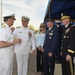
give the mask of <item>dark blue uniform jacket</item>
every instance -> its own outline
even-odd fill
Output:
[[[43,48],[44,48],[44,54],[48,54],[50,52],[54,54],[56,49],[59,38],[59,34],[58,29],[57,27],[53,26],[50,31],[49,28],[46,32],[45,40]]]

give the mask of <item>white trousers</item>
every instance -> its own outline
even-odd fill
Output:
[[[13,67],[13,56],[14,52],[12,51],[10,52],[0,52],[0,75],[12,75]]]
[[[17,62],[18,71],[18,75],[27,75],[28,65],[28,61],[29,55],[24,55],[16,54]]]

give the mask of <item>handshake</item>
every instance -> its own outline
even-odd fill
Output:
[[[12,41],[13,45],[14,45],[18,43],[21,43],[22,41],[19,37],[18,39],[14,39],[13,43]]]
[[[0,42],[0,48],[2,48],[14,45],[22,42],[22,41],[19,37],[18,39],[14,39],[14,41],[13,42],[1,41]]]

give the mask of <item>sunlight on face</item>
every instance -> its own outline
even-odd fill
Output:
[[[8,20],[10,27],[14,24],[14,19],[10,18]]]
[[[22,26],[24,27],[28,27],[28,23],[30,22],[27,21],[22,21]]]
[[[49,28],[53,26],[53,22],[47,22],[47,27]]]
[[[62,21],[63,25],[67,25],[70,21],[70,19],[66,18],[68,19],[63,19]]]
[[[42,31],[46,30],[46,27],[44,26],[40,26],[40,30]]]

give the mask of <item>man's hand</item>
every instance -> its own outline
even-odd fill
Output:
[[[13,42],[14,45],[18,43],[21,43],[22,41],[19,37],[17,40],[16,38]]]
[[[60,53],[61,57],[62,55],[62,50]]]
[[[41,50],[41,47],[39,45],[38,50]]]
[[[44,52],[44,48],[41,48],[41,52]]]
[[[71,60],[71,56],[69,55],[67,55],[66,58],[67,61],[70,61]]]
[[[32,50],[32,53],[35,53],[35,50]]]
[[[52,57],[52,53],[50,51],[48,54],[49,57]]]
[[[0,48],[8,47],[14,45],[18,43],[21,43],[21,39],[16,39],[12,42],[0,41]]]

